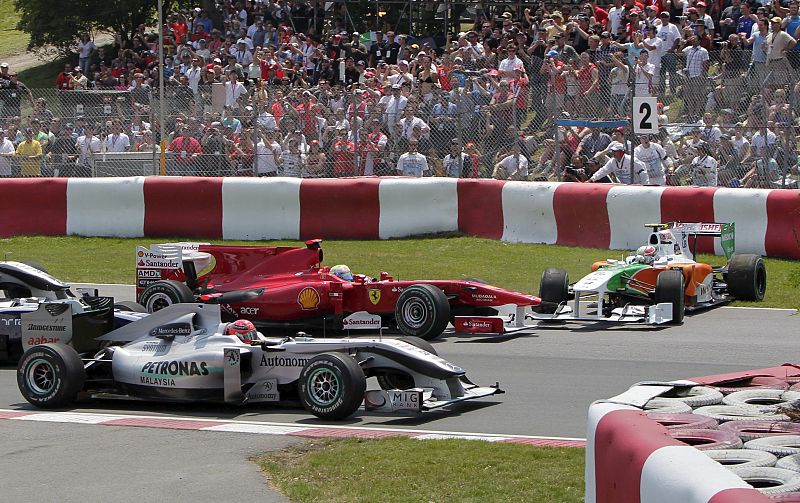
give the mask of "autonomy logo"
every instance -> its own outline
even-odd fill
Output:
[[[266,355],[262,355],[260,366],[267,367],[304,367],[310,359],[304,358],[280,357],[267,357]]]

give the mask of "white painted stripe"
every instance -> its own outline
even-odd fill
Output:
[[[461,435],[474,437],[489,436],[487,437],[500,436],[504,439],[526,439],[564,441],[585,441],[581,438],[519,435],[511,434],[494,435],[490,433],[479,433],[430,430],[415,430],[395,428],[389,428],[329,425],[322,424],[318,425],[237,420],[230,420],[202,417],[185,417],[171,416],[106,414],[59,412],[49,413],[8,409],[0,409],[0,412],[30,412],[30,415],[18,418],[14,418],[10,420],[20,420],[33,417],[42,417],[38,419],[25,419],[32,420],[59,422],[92,422],[99,423],[119,419],[146,419],[151,421],[162,419],[169,422],[178,421],[205,421],[223,423],[227,425],[240,425],[260,427],[285,428],[293,428],[299,431],[313,429],[353,430],[359,432],[367,431],[384,432],[396,432],[422,435],[426,434],[447,435]],[[66,420],[59,419],[61,415],[74,416]],[[214,430],[224,425],[217,425],[212,427],[202,428]],[[80,419],[85,416],[87,420]]]
[[[452,439],[475,440],[494,442],[509,440],[505,437],[470,435],[463,435],[431,434],[427,434],[414,437],[413,438],[417,440],[447,440]]]
[[[379,187],[380,218],[379,223],[379,238],[383,239],[421,234],[458,231],[458,212],[457,179],[445,178],[421,179],[389,178],[381,180]]]
[[[734,306],[722,306],[722,309],[727,309],[750,310],[773,311],[793,312],[797,312],[797,309],[789,308],[782,308],[760,307],[756,307]]]
[[[280,426],[268,425],[249,424],[229,423],[226,424],[202,428],[201,429],[205,431],[218,431],[242,433],[266,434],[277,435],[282,435],[301,432],[310,429],[306,427]]]
[[[646,242],[651,230],[644,227],[645,223],[661,223],[661,207],[660,200],[665,187],[649,187],[619,186],[615,185],[608,191],[606,203],[610,228],[610,249],[634,250]]]
[[[597,426],[601,419],[608,413],[618,410],[640,410],[634,407],[611,403],[595,402],[590,407],[588,413],[586,446],[585,451],[585,503],[596,503],[595,456],[595,438]]]
[[[643,503],[707,503],[714,495],[723,490],[734,488],[750,488],[751,486],[722,465],[707,456],[699,450],[690,446],[666,446],[656,450],[647,458],[642,469],[640,487],[640,498]]]
[[[119,419],[123,419],[127,416],[121,416],[105,414],[71,413],[67,412],[58,412],[54,413],[33,413],[29,415],[13,418],[14,420],[33,421],[67,423],[98,424],[107,421]]]
[[[267,239],[298,239],[300,230],[300,187],[302,180],[298,178],[247,178],[225,177],[222,186],[222,230],[224,239],[262,240]]]
[[[735,246],[738,253],[766,254],[765,241],[768,220],[767,211],[767,198],[771,190],[765,189],[750,189],[746,190],[726,188],[719,188],[714,194],[714,214],[716,222],[735,223]],[[719,239],[715,239],[715,253],[719,255],[723,254]]]
[[[127,178],[69,178],[67,185],[67,214],[66,231],[67,235],[129,237],[141,237],[144,232],[144,196],[143,191],[144,177],[131,177]]]
[[[556,242],[558,234],[553,205],[554,194],[560,183],[507,182],[503,187],[502,194],[503,219],[504,225],[502,240],[511,242],[542,243],[552,244]]]

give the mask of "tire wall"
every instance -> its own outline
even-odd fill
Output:
[[[136,237],[174,236],[219,239],[381,239],[451,231],[512,242],[545,243],[602,248],[635,249],[649,235],[643,224],[674,221],[736,222],[737,252],[800,259],[800,191],[682,187],[643,187],[597,184],[512,182],[434,178],[418,180],[391,177],[350,179],[136,177],[84,179],[0,179],[0,237],[23,235],[68,235]],[[721,253],[709,237],[699,241],[698,250]]]
[[[675,503],[769,503],[768,499],[722,465],[713,460],[697,449],[672,438],[665,427],[649,418],[638,408],[624,404],[599,401],[589,407],[585,471],[586,491],[584,500],[588,503]]]

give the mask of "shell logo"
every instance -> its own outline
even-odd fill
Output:
[[[299,304],[303,310],[311,310],[316,309],[320,301],[320,297],[318,293],[315,289],[310,287],[305,287],[299,294],[297,300]]]
[[[143,257],[144,255],[145,254],[141,251],[137,251],[139,252],[137,253],[138,257]]]

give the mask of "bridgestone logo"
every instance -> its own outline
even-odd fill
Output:
[[[268,357],[263,355],[259,366],[270,367],[303,367],[308,363],[309,359],[305,358],[295,358],[273,357]]]
[[[43,331],[62,332],[66,332],[66,327],[59,325],[40,325],[29,323],[27,330]]]

